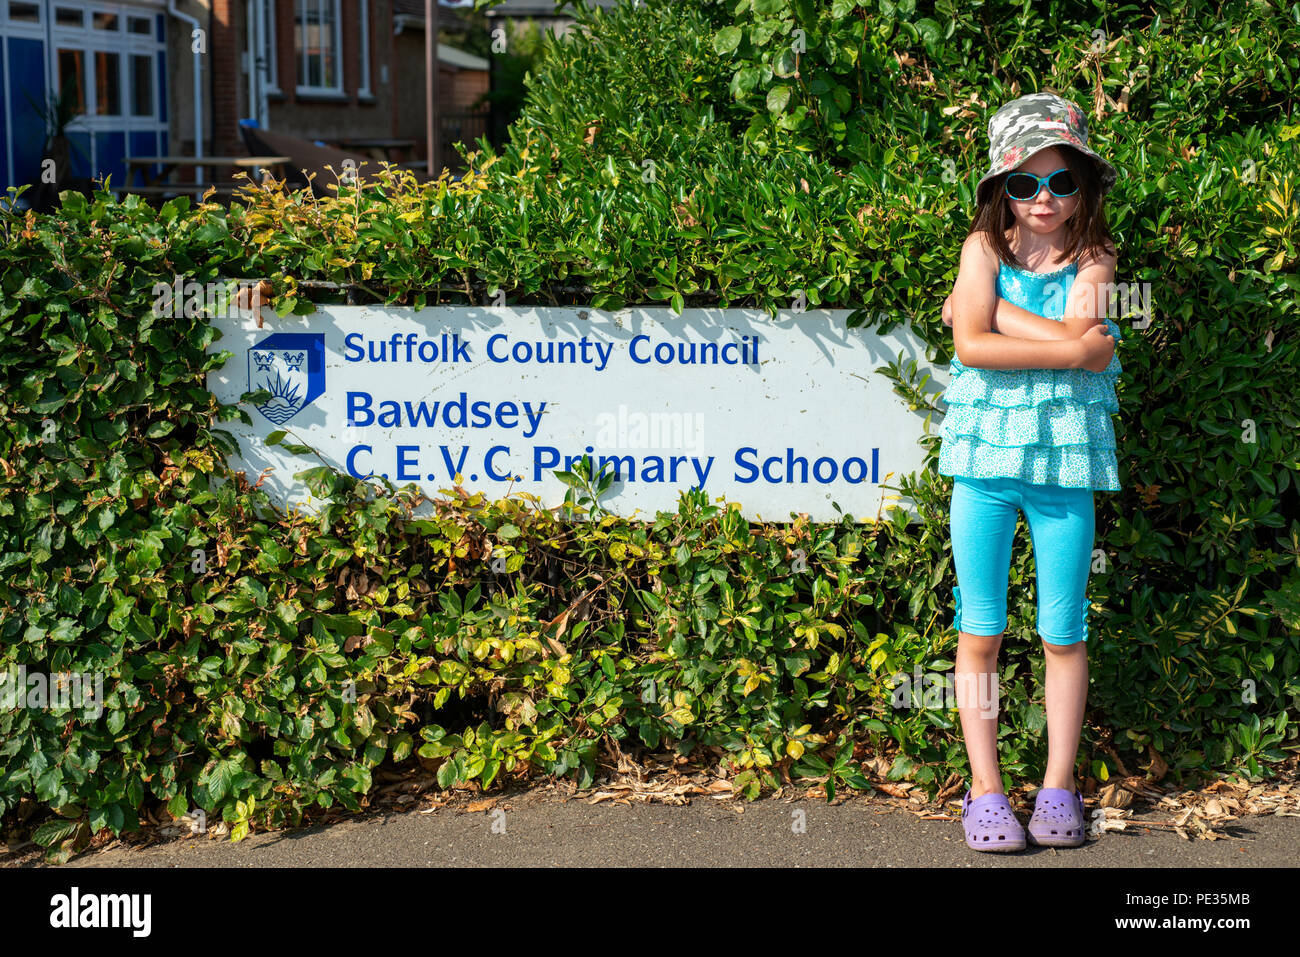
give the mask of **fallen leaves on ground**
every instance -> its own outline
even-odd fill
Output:
[[[375,789],[361,802],[366,809],[418,810],[426,814],[446,806],[460,813],[481,813],[507,804],[507,798],[517,797],[530,801],[545,799],[549,795],[589,803],[686,805],[695,797],[728,802],[736,814],[744,813],[746,803],[718,762],[728,754],[719,747],[708,748],[711,756],[643,755],[640,763],[612,742],[602,746],[595,786],[580,791],[573,779],[509,781],[510,791],[484,797],[477,785],[449,790],[439,789],[433,769],[421,766],[377,771]],[[1147,828],[1169,830],[1186,840],[1230,839],[1224,827],[1247,816],[1264,815],[1300,817],[1300,761],[1292,760],[1268,783],[1252,783],[1236,777],[1221,779],[1196,790],[1167,788],[1140,775],[1129,775],[1102,784],[1088,777],[1082,787],[1090,837],[1097,838],[1108,832]],[[872,786],[871,802],[909,812],[921,820],[959,821],[960,803],[968,784],[960,774],[951,773],[931,801],[915,782],[887,780],[895,756],[869,753],[861,760],[861,770]],[[188,816],[174,820],[144,812],[139,832],[119,836],[123,844],[145,846],[169,838],[198,837]],[[792,782],[784,763],[773,769],[795,795],[825,801],[825,780]],[[1009,796],[1013,805],[1031,812],[1036,786],[1013,788]],[[331,809],[310,823],[327,824],[358,819],[346,810]],[[205,830],[208,838],[221,839],[229,835],[226,823],[217,822]],[[1166,819],[1133,819],[1134,812],[1165,812]],[[852,798],[855,792],[837,787],[836,805]],[[783,797],[784,786],[772,796]]]

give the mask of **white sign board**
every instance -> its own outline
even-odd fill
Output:
[[[262,486],[281,504],[311,508],[306,490],[292,475],[322,462],[263,442],[270,433],[285,429],[289,441],[310,446],[330,465],[359,477],[382,475],[398,486],[416,482],[432,498],[461,478],[462,487],[495,498],[526,490],[550,506],[562,503],[567,488],[552,472],[572,469],[584,454],[617,477],[600,502],[616,514],[652,521],[656,511],[676,511],[680,492],[695,487],[740,505],[747,519],[781,522],[802,511],[815,521],[837,521],[841,510],[864,522],[903,507],[916,520],[913,503],[884,486],[921,467],[923,416],[894,394],[890,379],[874,370],[903,356],[944,385],[948,374],[929,365],[922,342],[904,323],[886,335],[845,325],[849,310],[814,310],[771,317],[760,310],[632,308],[611,312],[575,307],[392,307],[318,306],[312,315],[278,317],[267,307],[261,329],[251,313],[213,318],[222,335],[208,350],[235,353],[222,369],[209,373],[208,388],[224,403],[265,388],[271,400],[245,406],[254,424],[223,423],[241,445],[231,465],[253,479],[270,467]]]

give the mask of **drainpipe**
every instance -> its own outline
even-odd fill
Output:
[[[259,47],[257,34],[258,26],[258,20],[254,4],[257,0],[246,0],[245,6],[249,15],[246,33],[246,43],[243,54],[248,65],[247,102],[247,116],[262,126],[262,119],[258,111],[256,95],[257,86],[256,69],[256,51]]]
[[[204,155],[203,148],[202,104],[201,91],[201,75],[199,54],[192,52],[193,74],[193,100],[196,156],[200,157]],[[190,24],[191,48],[193,52],[192,38],[194,30],[200,29],[200,20],[176,9],[176,0],[168,0],[168,13],[178,19]],[[195,168],[195,180],[200,183],[203,178],[204,168],[200,166]]]
[[[267,87],[271,77],[271,64],[274,60],[275,53],[272,49],[270,59],[263,56],[262,47],[268,34],[268,19],[274,16],[274,9],[269,10],[266,0],[254,0],[258,15],[257,27],[258,33],[258,111],[257,115],[262,128],[269,128],[269,115]]]

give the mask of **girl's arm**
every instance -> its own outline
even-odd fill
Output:
[[[1078,338],[1093,325],[1104,325],[1109,303],[1109,291],[1113,286],[1116,263],[1116,256],[1108,252],[1096,257],[1089,257],[1080,267],[1064,308],[1062,320],[1047,319],[1022,308],[1001,297],[997,298],[991,324],[991,331],[1024,339],[1061,339]],[[944,302],[943,313],[945,324],[952,325],[952,295]]]
[[[1114,280],[1117,258],[1110,251],[1087,257],[1080,265],[1065,305],[1062,323],[1074,337],[1082,336],[1091,327],[1097,325],[1107,326],[1105,317],[1109,309],[1110,290],[1114,288]]]
[[[1002,297],[998,297],[991,323],[992,332],[1024,339],[1055,340],[1072,338],[1068,330],[1061,321],[1046,318],[1037,315],[1014,304]],[[952,326],[951,295],[944,303],[943,314],[945,325]]]
[[[979,233],[969,235],[963,246],[959,272],[952,297],[954,346],[959,361],[966,367],[993,369],[1051,368],[1057,369],[1080,368],[1089,357],[1078,337],[1056,340],[1019,338],[992,332],[992,319],[997,307],[996,282],[998,266],[996,254]]]

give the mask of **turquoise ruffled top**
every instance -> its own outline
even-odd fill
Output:
[[[1031,483],[1111,491],[1120,490],[1111,414],[1119,410],[1115,386],[1121,367],[1116,354],[1102,373],[1081,369],[1021,369],[999,370],[964,367],[954,354],[951,364],[951,380],[942,396],[948,407],[942,426],[938,473],[979,478],[1012,477]],[[998,276],[998,295],[1037,315],[1058,320],[1063,319],[1064,305],[1077,272],[1077,262],[1045,274],[1001,264]],[[1123,338],[1114,320],[1105,320],[1116,342]]]

